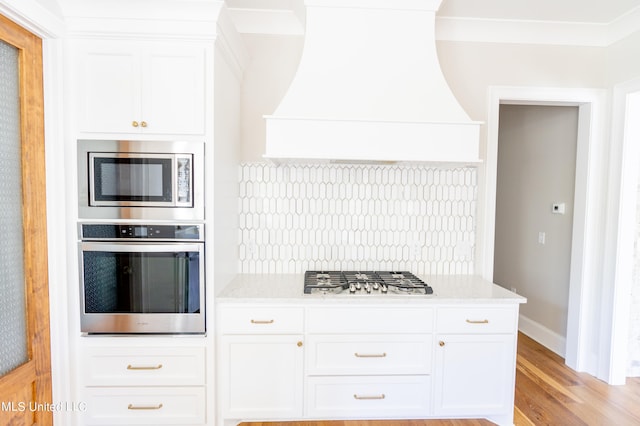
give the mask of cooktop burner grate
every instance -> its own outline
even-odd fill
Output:
[[[410,272],[401,271],[308,271],[305,273],[304,290],[305,294],[319,293],[326,294],[330,293],[337,294],[421,294],[433,294],[433,290],[430,286]]]

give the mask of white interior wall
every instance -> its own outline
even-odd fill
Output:
[[[216,293],[229,283],[237,271],[238,221],[238,194],[237,167],[240,160],[242,71],[227,50],[222,49],[217,45],[214,54],[214,101],[213,144],[206,146],[208,163],[214,166],[208,169],[207,184],[208,182],[207,199],[211,201],[207,215],[213,227],[208,234],[213,242],[213,246],[209,253],[213,258],[213,262],[208,262],[213,268],[211,281],[214,285]]]

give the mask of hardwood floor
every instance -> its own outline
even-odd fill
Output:
[[[614,425],[619,426],[640,425],[640,378],[628,378],[626,386],[611,386],[585,373],[578,373],[565,366],[563,359],[531,339],[527,336],[520,333],[518,337],[518,355],[517,360],[514,422],[515,426],[542,425]],[[386,421],[342,421],[251,423],[243,423],[242,426],[489,426],[494,424],[484,419],[465,420],[408,420]]]

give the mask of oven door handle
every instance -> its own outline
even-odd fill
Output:
[[[204,243],[193,243],[151,242],[132,243],[130,242],[122,243],[106,242],[80,242],[80,248],[81,252],[90,251],[129,252],[202,252],[204,247]]]

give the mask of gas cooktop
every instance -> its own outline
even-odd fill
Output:
[[[326,294],[355,295],[359,294],[426,295],[433,294],[433,289],[426,283],[412,273],[403,271],[305,271],[304,288],[304,294]]]

